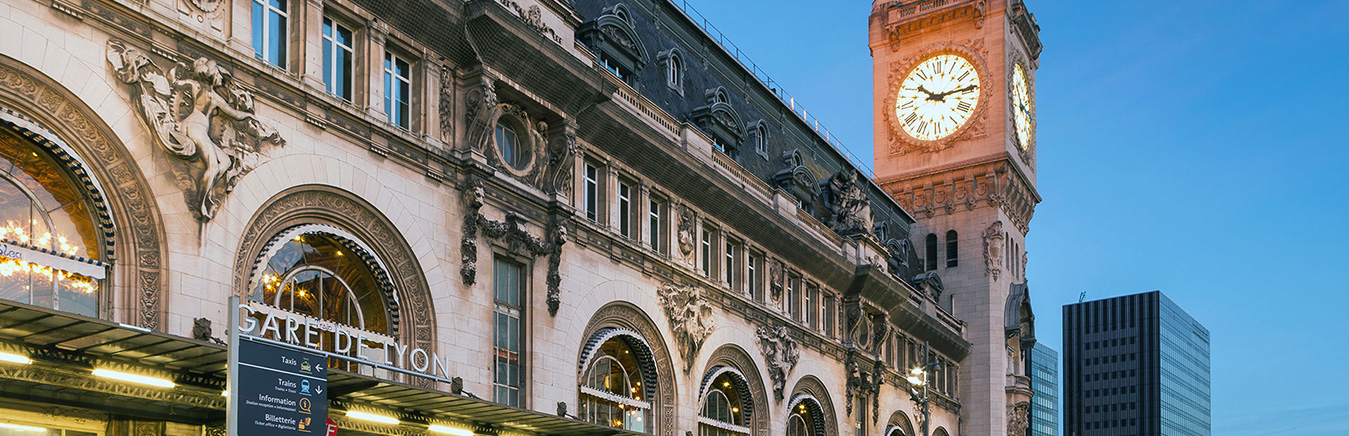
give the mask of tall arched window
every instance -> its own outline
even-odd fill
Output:
[[[925,269],[928,271],[932,271],[937,269],[938,261],[938,237],[934,233],[930,233],[926,236],[925,247]]]
[[[670,87],[678,89],[682,88],[682,59],[676,54],[671,53],[667,65],[667,83]]]
[[[259,255],[249,300],[293,312],[384,335],[395,335],[397,328],[397,309],[387,272],[364,243],[342,230],[322,224],[307,224],[291,228],[278,234]],[[352,348],[352,344],[340,345],[334,332],[321,331],[318,342],[323,349],[336,350]],[[342,362],[331,361],[329,366],[346,369]],[[371,342],[367,346],[380,347],[378,343]]]
[[[597,339],[604,341],[595,349],[587,349],[582,359],[589,359],[580,388],[578,416],[584,420],[598,424],[644,433],[649,431],[651,416],[651,404],[648,393],[651,389],[652,378],[646,373],[651,366],[649,346],[634,336],[619,333],[618,329],[607,329],[596,334]]]
[[[100,293],[109,266],[102,261],[104,246],[95,223],[88,189],[73,182],[66,165],[59,162],[46,150],[8,128],[0,128],[0,249],[0,298],[94,317],[98,316]]]
[[[789,412],[786,436],[823,436],[824,432],[821,424],[823,411],[817,400],[813,396],[803,393],[798,393],[792,397],[788,408]]]
[[[748,387],[742,375],[730,367],[718,366],[708,373],[703,390],[703,405],[698,417],[699,436],[748,436],[751,432],[748,426],[748,418],[750,405]]]
[[[946,234],[946,267],[950,268],[958,266],[958,233],[954,230],[949,230]]]

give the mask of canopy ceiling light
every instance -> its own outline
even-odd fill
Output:
[[[96,369],[92,372],[94,376],[107,378],[158,387],[167,388],[173,388],[177,385],[171,381],[163,379],[141,375],[125,373],[104,369]]]
[[[13,431],[22,432],[47,432],[47,429],[39,427],[28,426],[10,423],[0,422],[0,429],[5,429]]]
[[[0,362],[5,362],[19,364],[25,364],[23,365],[31,364],[31,359],[26,356],[15,354],[0,352]]]
[[[347,411],[345,416],[356,419],[364,420],[393,425],[399,425],[400,421],[395,418],[387,416],[357,411]]]
[[[440,425],[430,425],[428,428],[429,431],[446,434],[454,436],[474,436],[473,431],[458,428],[454,428]]]

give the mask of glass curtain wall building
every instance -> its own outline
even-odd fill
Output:
[[[1208,330],[1158,290],[1150,292],[1064,306],[1064,433],[1074,435],[1128,435],[1207,436],[1211,434],[1210,407],[1210,347]]]
[[[1031,381],[1031,387],[1034,394],[1032,398],[1028,434],[1032,436],[1058,436],[1059,422],[1058,418],[1059,404],[1059,379],[1058,352],[1042,343],[1037,342],[1031,352],[1029,361]]]

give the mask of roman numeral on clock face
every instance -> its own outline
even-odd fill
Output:
[[[969,112],[972,110],[972,106],[967,102],[961,102],[957,105],[956,109],[961,111],[964,112]]]
[[[907,124],[912,124],[918,118],[918,114],[916,112],[912,112],[905,120],[904,123]]]

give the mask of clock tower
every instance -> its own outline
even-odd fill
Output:
[[[1030,393],[1025,360],[1034,336],[1025,272],[1025,236],[1039,196],[1036,191],[1035,74],[1041,49],[1037,24],[1022,0],[876,0],[869,21],[869,43],[873,59],[874,99],[873,103],[876,182],[917,218],[912,241],[925,274],[936,274],[945,285],[938,306],[966,323],[964,337],[974,345],[959,367],[962,433],[970,435],[1025,435]]]

